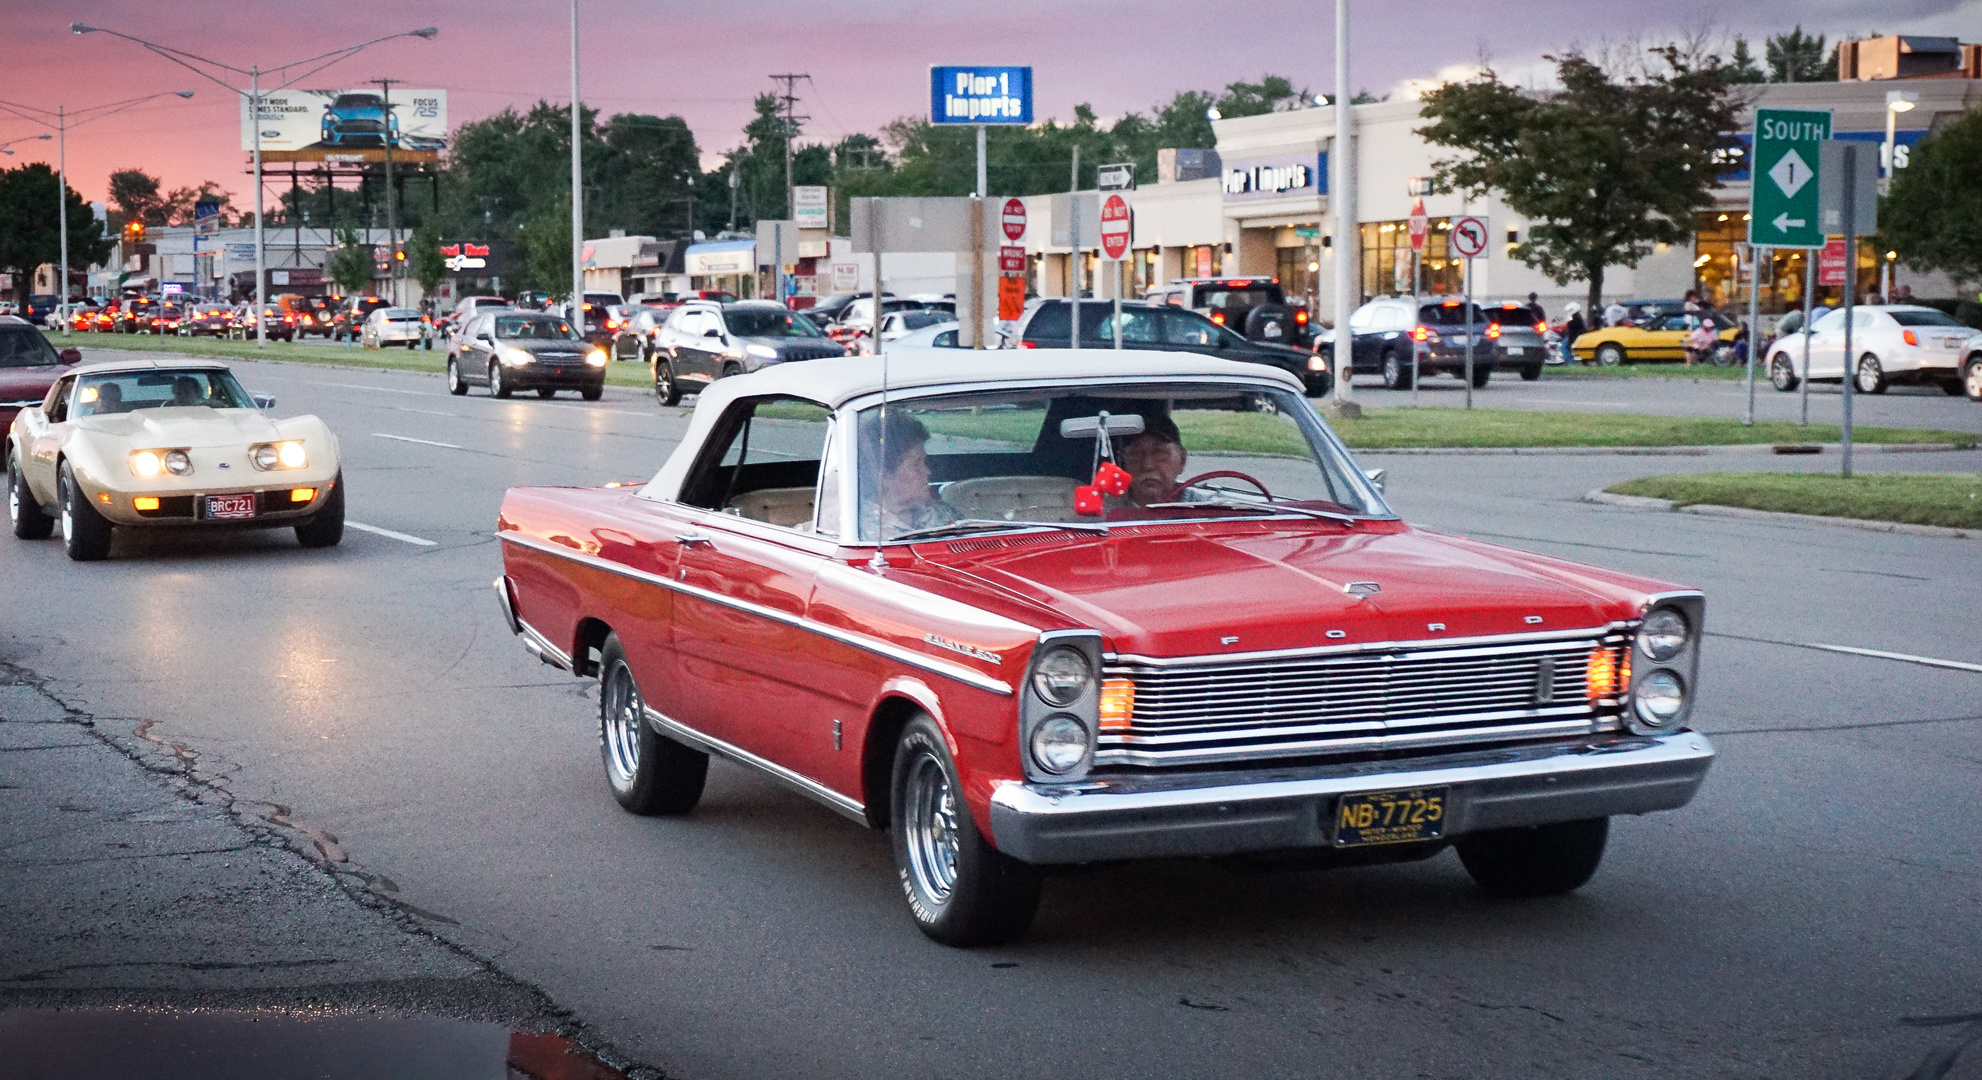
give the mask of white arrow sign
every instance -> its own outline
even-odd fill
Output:
[[[1812,168],[1793,149],[1785,153],[1769,171],[1768,175],[1775,181],[1786,197],[1793,197],[1813,176]]]
[[[1807,223],[1805,219],[1791,219],[1785,212],[1779,214],[1771,223],[1780,231],[1786,233],[1792,228],[1803,228]]]

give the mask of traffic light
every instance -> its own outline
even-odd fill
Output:
[[[396,261],[403,262],[406,260],[406,254],[403,249],[396,249],[394,253],[394,258]]]
[[[144,241],[146,229],[143,221],[132,220],[124,228],[124,238],[127,242],[140,243]]]

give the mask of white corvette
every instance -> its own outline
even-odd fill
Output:
[[[1940,386],[1950,396],[1964,393],[1964,373],[1982,363],[1982,331],[1973,330],[1935,308],[1906,305],[1870,305],[1854,307],[1851,325],[1852,370],[1857,391],[1880,394],[1890,386],[1904,384]],[[1770,346],[1768,372],[1778,391],[1794,391],[1804,377],[1816,382],[1841,382],[1845,375],[1845,314],[1840,308],[1818,315],[1808,336],[1808,367],[1805,371],[1805,333],[1784,334]]]
[[[326,547],[340,542],[344,524],[344,499],[338,443],[321,419],[309,415],[276,420],[265,414],[275,401],[248,396],[225,364],[130,361],[84,365],[58,379],[41,404],[20,410],[8,433],[8,503],[15,536],[25,539],[46,538],[58,522],[68,555],[81,562],[104,558],[109,553],[113,528],[169,526],[293,527],[304,547]]]

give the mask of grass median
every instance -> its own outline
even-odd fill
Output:
[[[1841,436],[1838,426],[1768,421],[1745,426],[1733,418],[1670,417],[1630,414],[1475,409],[1384,407],[1366,409],[1362,419],[1331,422],[1347,444],[1356,449],[1655,447],[1837,442]],[[264,350],[251,341],[141,335],[79,334],[68,341],[86,349],[176,353],[214,357],[438,372],[444,369],[444,351],[369,349],[322,342],[270,342]],[[1201,412],[1178,417],[1188,445],[1201,450],[1274,454],[1302,452],[1283,419],[1256,414]],[[1856,426],[1853,435],[1859,443],[1939,443],[1974,449],[1978,435],[1948,430]],[[1013,433],[1010,417],[989,413],[942,417],[940,434],[1030,442],[1033,432]],[[616,361],[607,365],[608,384],[644,388],[652,383],[646,364]]]
[[[1845,478],[1829,473],[1706,473],[1656,476],[1623,482],[1605,489],[1611,493],[1669,499],[1677,506],[1694,505],[1732,506],[1758,510],[1982,530],[1982,473],[1868,474]]]
[[[204,357],[435,372],[444,371],[446,358],[445,350],[370,349],[319,340],[289,342],[272,340],[262,349],[253,341],[214,338],[90,333],[73,335],[67,341],[51,336],[58,348],[72,346],[90,350],[111,350],[133,352],[165,352]],[[608,384],[624,386],[650,386],[651,376],[643,363],[618,362],[607,365]]]
[[[1544,378],[1653,378],[1730,381],[1745,379],[1745,364],[1718,367],[1710,364],[1685,365],[1677,361],[1665,363],[1630,363],[1609,367],[1579,363],[1549,366],[1544,369]],[[1757,375],[1758,382],[1767,382],[1768,372],[1758,368]],[[1496,383],[1502,373],[1496,372]]]

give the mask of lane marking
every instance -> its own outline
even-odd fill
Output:
[[[417,546],[437,546],[437,542],[411,535],[347,519],[345,523],[347,527],[397,540]]]
[[[372,433],[377,437],[398,441],[466,451],[467,448],[460,445],[437,441],[384,433]]]
[[[310,385],[368,390],[370,391],[405,394],[420,396],[439,396],[430,391],[422,391],[380,387],[358,384],[345,384],[314,382]]]
[[[1982,673],[1982,664],[1978,664],[1847,646],[1818,643],[1799,643],[1808,648],[1905,662],[1934,667]]]

